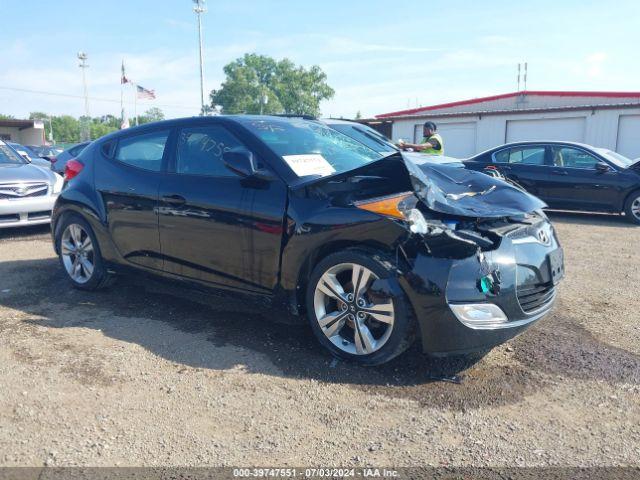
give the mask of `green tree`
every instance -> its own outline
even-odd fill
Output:
[[[79,120],[69,115],[62,115],[60,116],[55,116],[51,117],[51,120],[55,139],[57,143],[77,143],[80,139],[80,124]]]
[[[362,119],[362,115],[360,110],[358,110],[355,117],[356,120]]]
[[[3,120],[14,119],[14,117],[12,115],[0,114],[0,120]]]
[[[144,114],[138,116],[138,123],[141,124],[147,123],[164,120],[165,116],[162,110],[156,107],[152,107],[144,112]]]
[[[258,113],[271,114],[278,113],[320,115],[320,101],[332,98],[335,92],[326,82],[326,74],[317,66],[313,66],[308,69],[296,65],[288,59],[277,61],[271,57],[255,54],[246,54],[223,68],[226,78],[219,90],[213,90],[210,95],[212,109],[220,106],[223,113],[232,114],[239,113],[260,114]]]

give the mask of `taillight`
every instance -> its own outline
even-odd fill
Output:
[[[66,181],[69,181],[75,177],[81,172],[84,167],[83,163],[75,159],[72,159],[67,162],[65,166],[64,177]]]

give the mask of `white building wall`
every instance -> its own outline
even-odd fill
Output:
[[[19,137],[19,129],[16,127],[0,127],[0,138],[6,138],[8,135],[9,139],[8,140],[16,142]]]
[[[19,134],[19,143],[26,145],[42,145],[44,142],[44,130],[41,128],[29,128],[22,130]]]
[[[9,141],[25,145],[42,145],[44,142],[44,132],[43,128],[27,128],[21,129],[17,127],[0,127],[0,138],[4,138],[7,134],[10,138]]]
[[[412,141],[418,140],[414,135],[417,125],[421,125],[427,120],[433,121],[439,125],[447,123],[476,122],[475,154],[505,143],[507,132],[507,121],[512,120],[533,120],[563,118],[584,118],[585,125],[584,142],[593,146],[617,150],[619,121],[620,115],[640,115],[640,108],[620,108],[618,109],[601,109],[575,110],[559,112],[549,112],[522,114],[515,113],[477,116],[448,116],[444,117],[430,116],[429,117],[393,120],[392,137],[394,141],[401,139]],[[444,138],[446,151],[453,151],[448,144],[446,136]],[[636,133],[640,136],[640,131]],[[636,156],[640,156],[638,151]]]

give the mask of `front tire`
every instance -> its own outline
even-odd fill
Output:
[[[308,316],[313,331],[320,343],[335,356],[364,365],[377,365],[387,362],[409,348],[415,336],[415,324],[407,297],[394,280],[396,270],[393,259],[380,254],[358,250],[345,250],[328,256],[315,266],[307,288],[306,301]]]
[[[59,259],[68,279],[75,288],[83,290],[96,290],[106,287],[112,282],[113,278],[104,265],[98,242],[92,229],[86,220],[76,214],[67,214],[61,221],[56,229],[56,246],[59,253]]]
[[[637,225],[640,225],[640,190],[631,194],[626,203],[625,208],[625,215],[629,221]]]

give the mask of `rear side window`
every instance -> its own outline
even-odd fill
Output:
[[[84,149],[87,145],[85,144],[81,145],[76,146],[69,150],[69,153],[74,157],[79,155]]]
[[[102,152],[106,157],[110,158],[113,151],[113,146],[114,148],[115,141],[107,141],[109,142],[104,142],[101,147],[100,146]]]
[[[122,163],[146,170],[153,171],[160,171],[162,167],[162,160],[165,148],[170,131],[164,130],[126,137],[119,140],[114,158]]]
[[[211,125],[202,127],[186,128],[181,130],[178,140],[176,164],[176,172],[184,174],[216,176],[236,176],[233,172],[226,168],[222,157],[224,153],[232,148],[243,146],[239,140],[224,127],[217,125]]]
[[[531,165],[545,165],[545,147],[521,147],[519,148],[513,148],[497,152],[494,156],[496,163],[502,163],[520,164]]]

